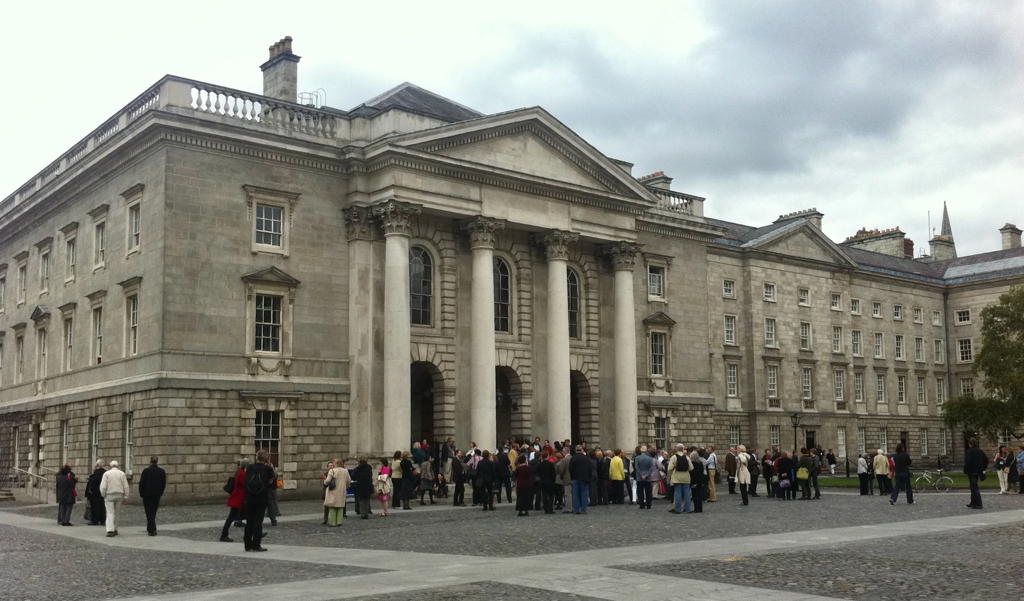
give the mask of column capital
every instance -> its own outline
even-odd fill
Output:
[[[633,271],[636,261],[636,257],[640,250],[641,246],[640,244],[624,241],[620,241],[609,244],[604,247],[604,254],[610,258],[614,271]]]
[[[371,240],[373,232],[372,229],[372,221],[373,217],[371,213],[370,207],[354,205],[344,209],[343,213],[348,241],[363,240]]]
[[[540,243],[544,246],[547,260],[568,260],[568,255],[569,245],[574,244],[579,240],[579,233],[560,230],[552,230],[538,238]]]
[[[471,248],[493,249],[495,244],[495,236],[496,232],[505,229],[505,222],[501,220],[479,216],[468,221],[462,226],[469,238]]]
[[[420,213],[421,207],[413,204],[394,200],[389,200],[372,206],[372,214],[379,222],[386,236],[391,235],[398,235],[409,236],[411,232],[411,218]]]

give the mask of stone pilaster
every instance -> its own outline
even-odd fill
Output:
[[[547,410],[547,438],[551,440],[563,440],[571,436],[570,356],[567,287],[567,262],[570,245],[578,241],[578,233],[555,230],[546,234],[543,239],[548,265],[547,318],[548,392],[545,406]]]
[[[637,362],[634,283],[634,271],[639,245],[627,242],[619,242],[609,246],[606,250],[611,260],[614,271],[614,343],[615,353],[614,376],[615,438],[612,445],[627,449],[634,448],[637,444],[638,428],[638,414],[636,380]]]
[[[482,448],[494,449],[496,444],[496,394],[495,371],[496,357],[494,319],[493,252],[496,232],[504,227],[504,222],[479,216],[465,224],[465,230],[469,237],[472,253],[470,376],[471,382],[471,439]]]

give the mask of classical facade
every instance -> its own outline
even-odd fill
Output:
[[[167,75],[0,203],[0,470],[44,475],[69,458],[83,465],[98,457],[119,459],[134,473],[155,453],[169,470],[172,495],[216,495],[230,463],[260,447],[271,450],[289,488],[310,489],[328,456],[391,453],[416,439],[449,437],[486,446],[517,437],[570,438],[629,448],[642,441],[834,447],[841,456],[906,440],[915,456],[952,455],[958,445],[940,421],[943,400],[979,387],[969,369],[979,342],[979,311],[1024,277],[1020,230],[1006,225],[1002,250],[958,259],[948,218],[926,258],[917,258],[900,230],[864,231],[837,245],[821,232],[821,212],[800,210],[759,228],[706,217],[703,198],[672,190],[664,173],[635,177],[628,162],[608,158],[540,107],[486,115],[413,85],[405,83],[348,111],[297,103],[297,57],[288,38],[271,47],[262,96]]]

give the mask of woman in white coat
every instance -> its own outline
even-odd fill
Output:
[[[328,526],[335,527],[340,526],[342,518],[342,511],[346,503],[346,492],[351,483],[351,478],[347,469],[340,460],[336,459],[333,462],[336,467],[332,468],[324,479],[325,493],[324,506],[328,508]]]
[[[750,472],[748,466],[757,460],[747,453],[744,445],[737,446],[737,460],[736,481],[740,489],[742,501],[742,505],[747,506],[749,501],[748,494],[748,490],[751,480]]]

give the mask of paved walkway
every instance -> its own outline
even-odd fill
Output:
[[[967,529],[1014,524],[1024,521],[1024,508],[909,521],[772,534],[629,546],[516,557],[447,555],[442,563],[434,553],[305,546],[272,545],[272,552],[255,555],[245,553],[241,546],[179,538],[172,533],[192,528],[218,526],[223,522],[204,521],[162,526],[160,537],[149,537],[136,529],[114,538],[97,537],[98,529],[85,527],[64,528],[47,518],[29,517],[12,512],[0,512],[0,524],[126,549],[240,557],[255,561],[286,561],[325,565],[324,574],[331,574],[330,566],[353,566],[394,571],[246,587],[127,598],[131,601],[251,601],[262,597],[279,601],[324,601],[414,592],[488,581],[527,587],[551,593],[546,599],[570,594],[597,599],[643,601],[663,601],[670,590],[685,590],[688,597],[714,601],[736,601],[767,597],[779,601],[827,601],[831,599],[798,591],[772,590],[664,575],[656,572],[621,569],[668,560],[679,561],[744,556],[826,547],[886,538],[951,533]],[[283,522],[320,519],[319,513],[282,517]],[[431,511],[465,511],[440,506]]]

